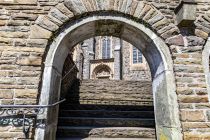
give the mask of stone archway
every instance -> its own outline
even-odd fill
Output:
[[[73,23],[62,32],[59,36],[55,38],[49,49],[46,60],[45,65],[42,88],[40,100],[40,104],[44,104],[51,103],[55,101],[59,100],[60,87],[61,79],[61,74],[63,66],[64,61],[70,49],[78,43],[93,36],[98,35],[113,35],[117,37],[120,37],[135,46],[139,46],[139,48],[142,52],[147,60],[151,70],[152,80],[152,84],[154,99],[155,112],[156,122],[157,138],[160,139],[181,140],[182,138],[181,127],[179,118],[179,114],[176,91],[174,76],[173,71],[173,66],[171,56],[168,48],[166,44],[154,33],[143,25],[136,22],[130,19],[120,16],[115,16],[107,15],[102,16],[98,15],[88,16],[77,21]],[[38,117],[46,120],[46,124],[45,129],[38,128],[36,131],[36,139],[54,139],[56,130],[57,121],[57,110],[48,109],[45,113],[46,114]],[[56,114],[54,117],[50,114]]]

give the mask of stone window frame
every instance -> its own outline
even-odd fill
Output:
[[[110,58],[113,58],[113,37],[111,36],[100,36],[98,39],[99,45],[95,47],[98,47],[99,54],[98,58],[101,59],[103,59],[103,53],[102,55],[103,47],[103,39],[104,37],[108,37],[110,40]]]
[[[133,45],[132,52],[132,61],[133,65],[136,64],[142,64],[143,62],[143,55],[140,50],[139,50],[134,46]],[[134,57],[134,53],[136,53],[135,56],[135,58]],[[133,60],[135,59],[135,61]]]
[[[138,63],[134,64],[133,61],[133,47],[136,47],[131,44],[129,44],[130,48],[129,46],[130,58],[129,57],[130,61],[130,70],[134,71],[137,70],[148,70],[147,65],[147,63],[145,58],[142,53],[142,60],[143,62],[142,63]]]
[[[101,46],[102,50],[102,59],[107,59],[111,58],[111,41],[110,37],[106,36],[105,36],[103,37],[102,38],[102,42]]]

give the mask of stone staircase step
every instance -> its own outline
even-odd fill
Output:
[[[66,108],[73,110],[102,110],[106,111],[104,110],[115,111],[153,111],[154,109],[154,107],[152,106],[146,106],[130,105],[102,105],[86,104],[71,104],[71,103],[67,101],[67,103],[63,104],[62,103],[60,107],[64,109],[68,109]]]
[[[56,140],[157,140],[154,138],[72,138],[66,137],[68,138],[56,138]]]
[[[78,81],[73,84],[72,88],[67,96],[66,95],[67,101],[60,105],[60,112],[59,116],[57,134],[58,140],[78,140],[135,140],[155,140],[155,122],[154,115],[153,98],[151,88],[151,81],[143,81],[101,80],[91,80],[90,79],[86,80]]]
[[[112,100],[120,100],[124,99],[129,100],[145,100],[152,101],[152,96],[148,95],[139,95],[133,94],[129,95],[129,93],[123,94],[119,94],[117,95],[113,93],[100,93],[100,96],[99,94],[87,93],[86,94],[85,93],[78,95],[73,95],[75,94],[70,95],[69,98],[77,99],[79,95],[80,98],[81,99],[97,99]]]
[[[142,118],[103,118],[85,117],[59,117],[59,121],[58,124],[62,126],[66,126],[70,125],[73,126],[89,126],[106,127],[125,127],[123,126],[130,127],[151,127],[151,128],[155,126],[155,121],[154,119]]]
[[[101,117],[109,117],[116,118],[114,117],[119,118],[154,118],[154,112],[152,111],[116,111],[104,110],[106,111],[102,110],[63,110],[60,112],[60,116],[65,117],[70,117],[68,116],[75,117],[81,117],[79,116],[86,117],[96,117],[94,116]]]
[[[155,129],[153,128],[135,127],[75,127],[63,126],[59,126],[58,129],[59,134],[58,136],[59,138],[66,137],[73,138],[77,137],[86,138],[101,138],[99,139],[106,138],[149,138],[155,139]]]

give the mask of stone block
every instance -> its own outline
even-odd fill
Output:
[[[30,57],[23,57],[18,59],[17,64],[21,65],[34,66],[40,66],[42,62],[42,58],[33,56],[28,56]]]
[[[204,39],[207,39],[208,37],[208,33],[205,32],[199,29],[195,29],[195,35]]]
[[[35,105],[37,103],[36,99],[16,99],[15,102],[16,105]]]
[[[174,36],[170,38],[166,39],[166,43],[170,45],[184,46],[184,42],[183,37],[182,35],[178,35]]]
[[[200,122],[205,121],[205,116],[203,111],[198,111],[200,110],[196,111],[190,111],[182,110],[181,113],[181,119],[182,121],[195,122]]]
[[[47,46],[48,42],[48,40],[46,39],[28,39],[26,45],[28,47],[32,47],[35,48],[33,47],[45,48]]]
[[[2,99],[1,101],[0,99],[0,104],[3,105],[10,105],[14,104],[14,100],[12,99]]]
[[[39,16],[35,23],[40,26],[48,30],[52,31],[56,31],[59,27],[54,23],[47,18],[47,16]]]
[[[5,31],[1,31],[0,33],[0,37],[7,38],[28,38],[29,34],[26,32],[9,32],[9,33]]]
[[[12,14],[11,18],[14,20],[24,20],[35,21],[36,20],[38,16],[34,14],[18,13],[14,13],[16,14]]]
[[[187,95],[183,96],[179,96],[178,99],[180,103],[208,103],[208,96],[200,96],[190,95]]]
[[[7,21],[8,20],[0,20],[0,26],[2,26],[6,25]]]
[[[30,38],[35,39],[48,39],[52,36],[52,32],[49,31],[37,25],[33,25],[32,27],[31,25]]]
[[[54,17],[62,22],[66,22],[69,18],[56,8],[52,8],[49,14],[50,15]]]
[[[0,4],[12,4],[19,5],[17,4],[24,5],[36,5],[37,4],[37,0],[0,0]]]
[[[0,128],[0,132],[4,132],[8,131],[11,127],[12,126],[1,126]]]
[[[37,97],[38,91],[35,89],[16,89],[15,92],[15,98],[25,98],[25,99],[29,98],[36,99]]]
[[[187,130],[191,129],[202,128],[210,128],[210,123],[208,122],[203,123],[205,122],[183,122],[182,125],[183,125],[183,129],[187,131]]]
[[[177,25],[182,26],[191,26],[191,24],[195,21],[196,17],[196,3],[192,1],[188,2],[190,1],[183,0],[182,1],[179,6],[175,9],[176,19]]]
[[[13,91],[10,89],[6,89],[4,90],[0,90],[0,99],[12,99],[13,97]]]
[[[38,85],[40,79],[38,78],[40,77],[17,77],[16,80],[18,81],[16,81],[18,85]]]
[[[186,95],[192,95],[194,93],[193,90],[194,89],[186,88],[177,88],[177,94]]]
[[[60,3],[56,5],[57,10],[58,9],[64,14],[70,18],[72,18],[74,16],[72,12],[62,3]]]
[[[197,103],[199,104],[195,104],[195,108],[198,109],[210,109],[210,103]]]
[[[207,115],[208,121],[210,121],[210,111],[209,109],[206,113]]]

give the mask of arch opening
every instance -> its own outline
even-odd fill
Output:
[[[142,52],[146,59],[149,65],[151,71],[152,81],[152,87],[154,99],[155,112],[156,124],[157,135],[157,139],[159,139],[163,136],[169,139],[174,140],[181,140],[182,138],[180,122],[179,118],[177,98],[175,90],[175,82],[173,73],[171,56],[168,48],[162,40],[154,33],[143,25],[126,18],[122,17],[114,16],[99,16],[87,17],[81,20],[75,24],[72,24],[58,36],[51,45],[47,55],[45,65],[40,103],[41,104],[51,103],[59,100],[60,96],[60,88],[62,76],[61,76],[63,68],[64,62],[67,56],[70,49],[77,44],[82,41],[89,38],[96,36],[103,35],[119,37],[135,46],[138,46],[138,49]],[[45,115],[39,117],[47,120],[47,127],[44,129],[37,129],[36,134],[36,139],[44,138],[48,139],[55,139],[55,134],[57,122],[57,116],[49,116],[53,113],[58,114],[58,108],[53,110],[47,110]],[[52,127],[56,127],[53,131]]]

